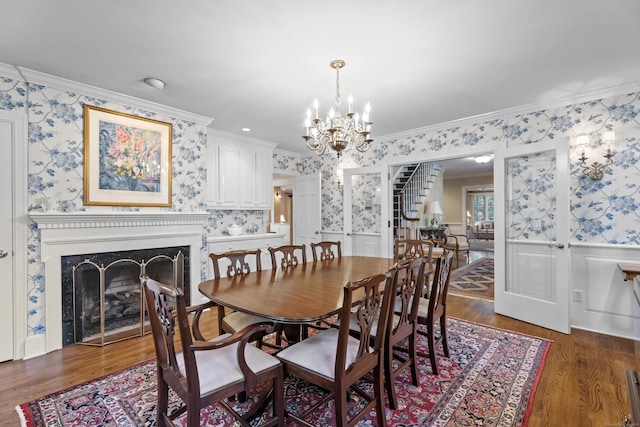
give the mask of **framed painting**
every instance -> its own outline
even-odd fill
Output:
[[[122,206],[145,206],[168,207],[172,206],[172,152],[172,124],[105,109],[84,104],[84,205]]]

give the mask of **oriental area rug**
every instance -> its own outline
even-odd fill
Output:
[[[489,301],[494,301],[494,258],[485,257],[456,269],[451,272],[449,287],[449,294],[486,300]]]
[[[439,375],[432,375],[429,360],[419,359],[420,383],[418,387],[411,386],[408,373],[396,379],[399,409],[393,411],[386,407],[387,426],[526,426],[537,386],[551,341],[456,319],[448,318],[450,358],[445,358],[440,350],[438,355]],[[101,378],[16,406],[23,427],[55,426],[155,426],[156,381],[155,362],[153,360]],[[324,391],[297,379],[290,379],[285,382],[285,402],[287,411],[296,413],[321,397]],[[201,411],[201,426],[234,426],[234,420],[217,404]],[[334,408],[331,401],[311,415],[310,424],[320,426],[335,426]],[[375,426],[375,414],[373,410],[359,426]],[[426,350],[426,343],[421,337],[419,341],[419,349]],[[178,398],[171,396],[172,406],[177,406]],[[371,390],[371,385],[364,383],[363,388]],[[179,425],[185,425],[184,416]]]

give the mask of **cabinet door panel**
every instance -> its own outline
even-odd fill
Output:
[[[238,157],[237,172],[239,175],[237,178],[240,185],[239,205],[242,207],[247,207],[251,208],[255,207],[255,175],[256,177],[255,168],[255,153],[248,151],[240,151]]]
[[[255,179],[256,183],[255,188],[255,206],[268,209],[272,207],[273,196],[273,161],[271,152],[267,153],[257,152],[255,160]]]
[[[237,174],[238,170],[236,165],[238,156],[236,149],[223,146],[219,147],[219,201],[220,206],[224,206],[233,207],[237,205],[238,201],[238,195],[237,186],[238,178]]]

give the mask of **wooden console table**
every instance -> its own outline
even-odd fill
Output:
[[[618,263],[618,267],[622,272],[624,281],[633,281],[636,276],[640,275],[640,264],[626,263]]]

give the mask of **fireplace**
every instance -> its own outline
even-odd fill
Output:
[[[161,282],[181,289],[189,302],[189,246],[146,249],[141,250],[66,256],[62,257],[62,287],[63,309],[62,316],[63,346],[75,343],[100,346],[141,335],[150,331],[146,314],[146,307],[140,282],[140,276],[147,275]]]
[[[34,336],[25,345],[25,354],[43,354],[62,348],[66,336],[74,337],[72,326],[70,334],[66,326],[63,334],[63,313],[73,306],[72,300],[63,301],[62,271],[63,257],[80,255],[79,263],[85,260],[82,254],[100,254],[163,248],[188,248],[188,262],[185,258],[185,269],[188,273],[188,282],[185,278],[185,293],[190,293],[192,305],[203,301],[198,291],[198,285],[203,279],[203,267],[202,262],[204,226],[208,218],[208,212],[173,212],[152,209],[154,210],[131,212],[123,211],[49,212],[33,212],[28,215],[36,223],[40,232],[41,259],[44,264],[44,273],[46,294],[45,303],[45,333]]]

